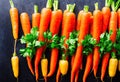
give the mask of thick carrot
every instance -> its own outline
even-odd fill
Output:
[[[60,76],[61,74],[59,66],[57,71],[56,78],[56,82],[60,82],[59,81]]]
[[[39,35],[38,40],[40,41],[44,41],[44,37],[43,34],[46,30],[47,31],[51,18],[51,14],[52,12],[50,8],[52,7],[52,0],[48,0],[47,3],[46,8],[43,8],[41,11],[41,17],[39,29]],[[44,50],[44,46],[39,48],[38,47],[35,57],[35,68],[36,82],[38,80],[39,76],[38,66],[40,61],[40,59]]]
[[[81,11],[79,11],[77,19],[77,23],[76,30],[79,31],[81,23],[81,19],[83,11],[82,9]]]
[[[52,34],[53,35],[60,33],[59,32],[60,26],[62,19],[62,10],[58,9],[58,0],[55,0],[53,4],[54,10],[52,13],[50,25],[50,31]],[[56,69],[56,67],[58,59],[58,49],[57,48],[53,48],[51,52],[50,66],[50,71],[47,76],[49,77],[53,75]]]
[[[83,77],[83,82],[86,82],[86,79],[92,67],[93,59],[93,54],[91,52],[87,57],[86,65]]]
[[[41,66],[42,74],[45,80],[45,82],[47,82],[47,78],[46,80],[47,76],[47,72],[48,70],[47,71],[48,67],[48,59],[45,58],[41,60]]]
[[[111,1],[113,0],[105,0],[105,5],[102,9],[103,19],[103,28],[102,32],[105,32],[107,29],[109,25],[110,15],[110,11],[111,13],[110,9]]]
[[[39,27],[40,21],[40,13],[38,13],[38,6],[36,5],[34,5],[34,13],[32,15],[32,27],[36,27],[34,26]]]
[[[29,15],[25,12],[24,12],[20,14],[20,17],[22,28],[24,35],[25,35],[31,32],[30,31],[31,28]],[[32,65],[30,56],[27,56],[26,58],[28,66],[28,67],[33,75],[34,75],[34,73]]]
[[[98,43],[100,39],[100,35],[102,31],[102,21],[103,15],[101,11],[99,10],[98,9],[98,3],[95,3],[95,11],[93,13],[93,38],[96,39],[97,43]],[[99,47],[96,46],[94,49],[93,58],[93,69],[94,75],[96,78],[96,75],[98,68],[100,58]]]
[[[12,26],[12,31],[14,39],[17,40],[18,38],[19,24],[18,10],[15,6],[14,8],[14,4],[12,0],[9,0],[10,2],[11,7],[9,11],[10,13],[11,22]]]
[[[109,8],[111,4],[111,0],[106,0],[105,3],[105,7],[102,8],[103,18],[103,28],[102,32],[106,32],[108,29],[110,18],[111,13],[110,8]],[[101,80],[103,81],[105,74],[108,63],[110,55],[111,54],[107,53],[103,55],[102,63],[101,70]]]
[[[118,28],[120,28],[120,7],[117,12],[118,14]]]
[[[88,33],[89,29],[89,24],[90,26],[89,22],[90,24],[90,16],[91,16],[89,12],[88,14],[88,6],[84,6],[84,12],[82,14],[81,22],[80,31],[78,39],[78,42],[81,43],[81,42]],[[79,69],[80,66],[82,62],[81,59],[82,61],[82,46],[81,45],[77,47],[76,53],[74,61],[72,70],[71,71],[71,82],[75,81],[74,80],[74,77],[76,73]]]

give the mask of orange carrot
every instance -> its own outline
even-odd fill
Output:
[[[56,78],[56,82],[59,82],[60,75],[61,75],[59,66],[57,71]]]
[[[97,43],[98,43],[100,39],[100,35],[102,31],[102,18],[103,16],[101,11],[99,10],[98,9],[98,3],[95,3],[95,11],[93,13],[93,38],[96,39]],[[93,69],[94,75],[96,78],[96,75],[98,68],[100,58],[99,47],[95,47],[94,49],[93,58]]]
[[[11,7],[9,11],[10,13],[11,22],[12,26],[12,31],[14,39],[17,40],[18,38],[19,22],[18,13],[18,10],[15,6],[14,8],[14,4],[12,0],[10,0],[10,3]]]
[[[118,28],[120,28],[120,7],[117,12],[118,14]]]
[[[103,18],[103,28],[102,32],[106,32],[108,29],[110,18],[111,13],[110,8],[109,8],[111,4],[111,0],[107,1],[109,0],[106,0],[105,5],[106,6],[102,8]],[[101,72],[101,79],[103,82],[103,80],[105,74],[108,63],[110,55],[109,53],[105,53],[107,54],[103,55],[102,63]]]
[[[24,12],[20,14],[20,17],[22,28],[24,35],[28,34],[29,32],[30,34],[30,30],[31,28],[29,15],[25,12]],[[28,66],[32,74],[34,75],[34,73],[32,65],[30,56],[27,56],[26,58]]]
[[[83,11],[82,9],[81,11],[79,11],[77,19],[77,23],[76,30],[79,31],[81,23],[81,19]]]
[[[55,0],[53,4],[54,10],[52,13],[50,25],[50,32],[52,33],[53,37],[54,35],[59,33],[60,26],[62,19],[62,10],[58,9],[58,0]],[[58,49],[57,48],[53,48],[51,52],[50,66],[50,72],[48,73],[48,77],[52,76],[54,73],[55,72],[58,59]]]
[[[88,12],[88,6],[84,6],[84,10],[82,14],[81,23],[79,37],[78,38],[78,42],[81,43],[81,42],[88,33],[89,29],[90,17],[91,16]],[[81,45],[77,47],[76,53],[74,61],[72,70],[71,71],[71,82],[75,81],[74,80],[74,77],[77,72],[78,71],[80,66],[82,62],[81,59],[82,61],[82,46]]]
[[[34,26],[39,27],[40,19],[40,13],[38,13],[38,6],[36,5],[34,5],[34,13],[32,15],[32,27],[36,27]]]
[[[86,79],[92,67],[93,56],[92,53],[88,55],[87,58],[86,65],[83,77],[83,82],[86,82]]]
[[[50,8],[52,7],[52,2],[53,1],[49,0],[47,2],[46,8],[43,8],[41,11],[41,17],[39,29],[39,35],[38,40],[40,41],[44,41],[44,37],[43,34],[46,30],[47,31],[51,18],[51,14],[52,12]],[[35,68],[36,82],[38,80],[39,76],[38,66],[40,61],[40,59],[44,50],[44,48],[45,46],[38,48],[35,56]]]

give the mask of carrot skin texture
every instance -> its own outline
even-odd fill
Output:
[[[24,12],[20,14],[20,19],[22,27],[22,29],[25,36],[27,34],[30,33],[31,26],[30,25],[30,19],[27,13],[25,12]]]
[[[11,62],[13,71],[14,77],[18,78],[19,72],[19,60],[18,56],[14,56],[11,58]]]
[[[76,30],[79,31],[81,23],[81,18],[83,11],[82,9],[81,11],[79,11],[77,19],[77,23]]]
[[[88,13],[83,13],[82,16],[81,20],[80,33],[78,39],[79,44],[81,41],[82,40],[84,39],[85,35],[87,35],[89,30],[90,16],[92,16]],[[79,70],[80,66],[82,62],[82,49],[83,47],[81,45],[77,47],[76,53],[73,66],[71,73],[71,82],[73,82],[75,74],[76,74],[77,70]]]
[[[102,61],[101,74],[101,81],[103,81],[105,75],[106,69],[107,68],[110,56],[109,52],[108,54],[107,52],[103,57]]]
[[[39,35],[38,40],[40,41],[44,41],[44,37],[43,34],[46,30],[47,31],[50,21],[51,17],[51,13],[52,13],[51,9],[45,8],[43,8],[41,12],[41,16],[39,30]],[[38,80],[39,76],[38,66],[40,61],[40,59],[41,57],[45,46],[38,48],[36,53],[35,60],[35,70],[36,80]]]
[[[91,54],[90,53],[87,57],[86,65],[83,77],[83,82],[86,82],[86,79],[92,67],[93,59],[93,55]]]
[[[48,62],[48,60],[46,59],[42,59],[41,62],[41,68],[43,77],[46,77],[47,75]]]
[[[57,71],[56,78],[56,82],[60,82],[59,81],[60,76],[61,74],[59,66]]]
[[[117,12],[118,14],[118,28],[120,28],[120,7]]]
[[[102,31],[102,25],[103,15],[101,11],[99,10],[95,10],[93,13],[93,33],[92,31],[93,35],[93,38],[96,39],[97,43],[98,43],[100,39],[100,35]],[[96,77],[97,72],[100,58],[99,47],[95,47],[94,50],[93,54],[94,52],[93,57],[93,68],[94,76]]]
[[[109,25],[110,15],[111,13],[109,12],[111,12],[109,7],[104,7],[102,8],[103,20],[103,28],[102,32],[106,32]]]
[[[78,82],[79,73],[79,69],[76,73],[75,78],[75,82]]]
[[[10,8],[9,12],[10,14],[11,22],[12,26],[12,30],[13,36],[15,40],[18,39],[18,35],[19,27],[19,22],[18,13],[18,9],[14,7],[15,8]]]
[[[40,16],[41,18],[40,13],[33,13],[32,16],[32,27],[36,27],[34,26],[39,27],[40,21]]]

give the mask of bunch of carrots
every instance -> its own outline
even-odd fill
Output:
[[[22,12],[20,15],[20,20],[22,29],[24,34],[21,39],[21,43],[26,45],[25,49],[20,49],[20,53],[21,53],[23,57],[26,57],[28,67],[30,71],[36,78],[36,82],[40,81],[39,80],[39,64],[41,64],[41,69],[42,75],[44,78],[45,82],[47,82],[47,78],[51,77],[57,70],[56,78],[56,82],[59,82],[60,77],[61,73],[62,75],[66,75],[68,71],[68,69],[71,69],[71,76],[70,81],[73,82],[78,82],[79,72],[79,71],[83,69],[83,58],[86,57],[86,64],[83,76],[83,82],[86,82],[88,76],[91,70],[92,70],[95,77],[97,78],[97,74],[100,63],[100,60],[102,60],[101,67],[101,81],[103,81],[106,73],[107,68],[108,66],[108,73],[111,78],[111,79],[115,76],[117,68],[120,71],[120,38],[120,0],[116,1],[112,0],[105,0],[105,6],[101,9],[103,10],[99,10],[98,5],[98,3],[95,3],[95,9],[93,13],[89,11],[89,6],[85,5],[83,9],[78,13],[77,17],[74,12],[75,4],[69,4],[66,6],[66,10],[63,11],[57,7],[59,3],[58,0],[47,0],[46,7],[42,9],[40,13],[39,13],[37,5],[34,5],[34,12],[32,15],[32,25],[30,22],[30,18],[27,12]],[[16,44],[18,39],[19,23],[19,19],[18,10],[14,5],[12,0],[9,0],[11,5],[10,12],[10,16],[11,20],[13,37],[15,41],[14,46],[14,52],[11,61],[14,76],[18,79],[19,73],[19,59],[17,55],[16,54]],[[51,50],[50,56],[50,64],[47,57],[48,52],[46,52],[48,48]],[[69,68],[69,64],[68,60],[70,59],[71,61],[71,68]],[[34,67],[32,63],[34,59]],[[57,64],[59,64],[58,69],[57,68]],[[52,8],[53,6],[53,10],[52,12]],[[59,59],[59,55],[60,53],[60,57]],[[49,68],[50,70],[47,69]]]

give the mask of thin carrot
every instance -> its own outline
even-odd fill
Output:
[[[56,78],[56,82],[60,82],[59,81],[60,76],[61,74],[59,66],[57,71]]]
[[[76,30],[79,31],[81,23],[81,19],[83,11],[82,9],[81,11],[79,11],[77,19],[77,23]]]
[[[38,13],[38,6],[36,5],[34,5],[34,13],[32,15],[32,27],[36,27],[34,26],[39,27],[40,21],[40,13]]]
[[[51,18],[51,14],[52,12],[50,8],[52,7],[52,0],[48,0],[46,6],[46,8],[43,8],[41,11],[41,17],[39,29],[39,35],[38,40],[40,41],[44,41],[44,37],[43,34],[46,30],[47,31]],[[38,80],[39,76],[38,66],[40,61],[40,59],[44,50],[44,48],[45,46],[38,48],[35,56],[35,68],[36,82]]]
[[[9,11],[10,13],[11,22],[12,26],[12,31],[14,39],[17,40],[18,38],[19,24],[18,11],[18,10],[15,6],[14,8],[14,4],[12,0],[9,0],[10,2],[11,7]]]
[[[99,10],[98,9],[98,3],[95,3],[95,11],[93,13],[93,38],[96,39],[97,43],[98,43],[100,39],[100,35],[102,31],[102,19],[103,15],[101,11]],[[94,75],[96,78],[96,75],[98,68],[100,58],[99,47],[96,46],[94,49],[93,58],[93,67]]]
[[[79,69],[76,73],[75,78],[75,82],[78,82],[79,76]]]
[[[59,33],[60,26],[62,19],[62,10],[58,9],[58,0],[55,0],[53,4],[54,10],[52,13],[50,25],[50,32],[52,33],[53,37],[54,35]],[[59,52],[57,48],[53,48],[51,52],[50,66],[50,71],[47,76],[49,77],[53,75],[56,69],[56,67],[58,59],[58,52]]]
[[[86,65],[83,77],[83,82],[86,82],[86,79],[92,67],[93,58],[93,54],[91,52],[87,57]]]
[[[88,12],[88,6],[84,6],[84,12],[82,14],[81,23],[79,37],[78,38],[78,42],[81,43],[81,42],[88,33],[90,20],[90,16],[91,16]],[[81,60],[82,58],[82,46],[81,45],[77,47],[76,53],[74,61],[73,67],[71,71],[71,82],[75,81],[74,80],[74,77],[76,73],[79,69],[80,66],[82,62]]]
[[[30,31],[31,28],[29,15],[25,12],[24,12],[20,14],[20,17],[22,28],[24,35],[25,35],[31,32]],[[33,75],[34,75],[34,73],[32,65],[30,56],[27,56],[26,58],[28,66],[28,67]]]

